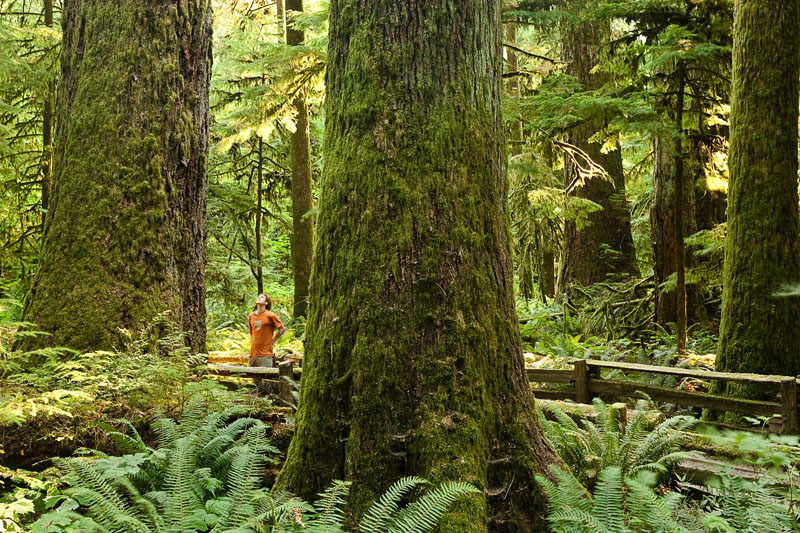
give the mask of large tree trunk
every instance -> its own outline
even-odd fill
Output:
[[[608,179],[597,177],[587,179],[584,185],[576,189],[575,195],[592,201],[602,206],[602,210],[591,214],[589,218],[590,225],[579,230],[573,221],[566,222],[564,251],[560,267],[559,285],[561,289],[573,283],[586,285],[605,280],[609,274],[628,275],[638,275],[630,223],[630,215],[625,195],[625,186],[621,153],[619,148],[602,154],[602,142],[589,142],[590,138],[605,127],[605,121],[601,118],[592,118],[584,121],[569,131],[568,142],[586,153],[591,160],[607,172]],[[569,64],[565,71],[579,80],[587,91],[600,89],[607,80],[607,75],[591,72],[601,59],[601,49],[610,39],[610,26],[608,22],[565,23],[561,30],[562,59]],[[565,186],[569,186],[578,176],[578,170],[574,162],[567,156],[564,167]],[[572,2],[577,6],[582,2]]]
[[[296,113],[295,120],[295,131],[291,134],[290,145],[292,168],[292,205],[293,219],[292,260],[294,280],[294,317],[305,316],[307,312],[309,285],[312,265],[313,247],[313,218],[306,215],[313,209],[309,124],[305,89],[294,98],[293,105]],[[288,45],[300,45],[305,37],[302,31],[294,28],[294,24],[289,22],[286,33]],[[303,10],[302,0],[285,0],[285,9],[297,13]]]
[[[111,4],[100,0],[74,0],[65,3],[63,15],[62,74],[59,91],[58,136],[54,159],[55,175],[40,266],[27,301],[25,317],[52,335],[48,342],[80,349],[107,349],[121,345],[120,327],[136,332],[166,310],[178,326],[193,333],[187,341],[193,349],[202,350],[205,344],[204,270],[204,220],[207,179],[208,86],[210,75],[210,4],[208,0],[145,2],[126,0]]]
[[[557,460],[542,436],[526,381],[514,303],[508,225],[503,127],[499,101],[501,88],[500,0],[372,2],[333,0],[330,5],[330,40],[327,76],[326,128],[318,230],[311,287],[305,367],[294,438],[277,484],[311,498],[334,478],[353,480],[350,507],[355,517],[396,478],[417,473],[435,482],[456,479],[472,482],[487,493],[463,502],[445,518],[441,532],[507,531],[524,532],[545,530],[544,498],[532,478]]]
[[[730,177],[728,205],[728,228],[725,252],[722,319],[716,368],[723,371],[797,375],[800,371],[800,299],[775,297],[774,293],[782,284],[800,282],[800,223],[798,219],[797,143],[798,139],[798,100],[800,69],[800,1],[737,0],[735,4],[733,59],[733,86],[731,112]],[[757,392],[736,384],[728,384],[727,392],[741,396],[757,396]]]

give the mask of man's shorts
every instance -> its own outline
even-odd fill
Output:
[[[248,366],[253,367],[264,367],[271,368],[274,366],[273,361],[273,356],[261,356],[255,357],[249,356],[248,361]]]

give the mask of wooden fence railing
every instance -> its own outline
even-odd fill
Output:
[[[528,380],[532,383],[554,383],[571,384],[571,387],[558,390],[531,387],[536,397],[546,399],[570,399],[580,403],[589,403],[594,396],[612,401],[622,398],[641,398],[646,396],[657,402],[672,403],[683,406],[738,413],[753,416],[771,417],[770,430],[782,433],[798,434],[798,378],[787,376],[716,372],[630,363],[593,360],[573,360],[573,370],[527,369]],[[766,393],[776,390],[776,401],[758,401],[741,399],[701,392],[669,388],[635,381],[603,378],[600,373],[604,370],[618,370],[628,373],[669,375],[679,378],[689,378],[754,384],[764,388]]]
[[[648,397],[654,401],[671,403],[683,406],[730,412],[770,418],[770,431],[788,434],[798,434],[798,378],[786,376],[716,372],[630,363],[580,359],[572,362],[574,368],[562,370],[526,368],[527,376],[536,398],[560,400],[569,399],[586,405],[595,396],[611,402],[624,398],[639,398]],[[775,401],[760,401],[740,399],[700,392],[670,388],[636,381],[602,378],[603,370],[617,370],[628,373],[669,375],[679,378],[689,378],[754,384],[765,388],[765,392],[777,392]],[[279,364],[279,368],[254,368],[242,365],[226,365],[216,364],[217,360],[211,356],[209,373],[224,376],[257,377],[285,382],[284,377],[289,380],[299,380],[303,371],[289,362]],[[566,384],[560,389],[546,389],[535,384]],[[281,384],[284,393],[291,389],[290,384]]]

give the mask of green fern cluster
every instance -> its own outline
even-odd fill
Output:
[[[207,531],[234,531],[260,511],[257,505],[263,469],[278,451],[268,443],[266,425],[261,421],[244,416],[243,408],[233,407],[220,412],[206,413],[199,398],[190,401],[184,411],[180,424],[164,417],[154,425],[160,445],[156,450],[148,448],[133,427],[126,422],[130,435],[110,430],[109,435],[125,455],[118,457],[106,457],[56,459],[55,464],[66,473],[71,487],[64,491],[65,499],[55,512],[44,514],[33,526],[33,531],[131,531],[142,532]]]
[[[179,533],[190,532],[243,533],[305,531],[312,533],[336,533],[344,531],[346,497],[349,490],[349,482],[335,481],[313,505],[284,492],[272,494],[262,486],[262,473],[272,455],[279,453],[267,440],[267,427],[261,421],[244,416],[244,409],[239,406],[208,414],[198,396],[187,404],[180,423],[164,417],[154,425],[158,440],[157,449],[148,448],[135,428],[127,421],[117,420],[128,429],[123,433],[103,423],[105,431],[125,455],[114,457],[97,454],[89,458],[56,459],[55,463],[67,475],[71,488],[65,489],[56,511],[45,514],[31,526],[33,533],[56,532],[104,532]],[[415,477],[398,480],[368,511],[358,529],[364,533],[423,533],[435,528],[444,512],[462,495],[480,492],[470,484],[455,482],[440,485],[405,506],[400,506],[412,491],[428,481]]]
[[[594,422],[584,418],[579,424],[552,402],[544,406],[556,420],[547,420],[544,416],[540,417],[548,440],[553,448],[575,474],[579,482],[591,489],[597,481],[600,472],[609,467],[619,467],[623,478],[636,477],[639,473],[649,471],[665,477],[681,461],[692,456],[689,452],[680,451],[680,432],[687,429],[697,422],[694,418],[687,416],[669,418],[654,427],[643,401],[638,402],[634,417],[626,423],[620,421],[617,411],[612,409],[597,397],[593,402],[596,417]]]
[[[457,482],[446,483],[428,491],[419,498],[404,506],[400,505],[416,488],[428,483],[425,479],[411,476],[400,479],[387,490],[378,501],[372,504],[355,529],[361,533],[423,533],[431,531],[437,526],[443,514],[463,495],[481,492],[469,483]],[[341,533],[345,531],[343,524],[345,520],[342,510],[349,487],[349,482],[335,481],[333,485],[320,495],[320,499],[312,505],[292,497],[287,493],[280,493],[270,500],[271,510],[256,517],[262,524],[258,531],[277,533],[285,533],[302,530],[311,533]]]
[[[625,477],[618,465],[603,468],[598,476],[598,482],[593,494],[581,485],[574,476],[556,467],[551,468],[557,484],[540,476],[536,479],[549,498],[548,520],[554,533],[627,533],[640,532],[663,533],[688,533],[702,530],[702,526],[698,519],[680,510],[683,498],[679,493],[669,492],[658,496],[653,489],[654,476],[645,474],[635,477]]]
[[[787,500],[787,495],[769,484],[770,480],[765,476],[755,482],[749,482],[739,477],[727,474],[720,476],[718,486],[713,488],[713,495],[707,497],[702,505],[709,510],[703,518],[704,525],[711,531],[727,533],[760,533],[764,532],[787,533],[800,531],[800,515],[792,500]]]

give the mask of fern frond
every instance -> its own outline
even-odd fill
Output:
[[[320,494],[321,499],[313,504],[319,516],[318,520],[321,525],[339,525],[343,523],[344,519],[344,513],[342,510],[346,503],[344,499],[349,493],[351,482],[338,480],[334,480],[333,483]]]
[[[553,512],[568,508],[580,509],[582,512],[590,513],[592,506],[592,498],[589,493],[570,472],[551,464],[549,469],[556,481],[556,484],[551,483],[543,478],[537,477],[537,481],[543,489],[549,500],[549,509]]]
[[[399,508],[399,501],[417,486],[426,484],[429,482],[423,478],[414,476],[410,476],[402,478],[391,485],[387,491],[381,496],[379,500],[373,503],[368,510],[359,524],[361,533],[383,533]]]
[[[437,525],[443,514],[460,498],[468,494],[482,494],[479,490],[471,484],[462,482],[449,482],[438,486],[407,506],[390,525],[389,532],[416,533],[423,533],[433,530]]]
[[[593,516],[610,531],[617,533],[625,533],[629,531],[625,524],[625,518],[623,504],[623,485],[622,470],[618,467],[607,467],[601,471],[598,477],[599,481],[595,492],[592,511]]]
[[[159,533],[165,529],[164,521],[153,502],[142,496],[138,489],[125,477],[121,477],[114,480],[114,485],[120,489],[136,506],[142,517],[148,519],[150,525],[154,530]]]
[[[107,423],[103,422],[96,423],[114,443],[119,451],[123,454],[131,454],[147,452],[147,447],[136,429],[131,422],[125,419],[115,419],[110,422],[123,424],[131,434],[124,433],[117,431],[114,427]]]
[[[565,508],[548,515],[547,520],[554,525],[554,530],[558,531],[582,533],[619,533],[613,530],[610,530],[593,515],[580,509],[575,509]]]
[[[183,531],[189,516],[194,511],[203,507],[194,480],[194,471],[196,467],[198,450],[194,445],[196,441],[196,436],[190,435],[179,438],[174,444],[174,448],[169,452],[170,465],[171,467],[164,482],[164,487],[168,495],[165,510],[165,518],[169,528]]]
[[[231,464],[231,469],[228,479],[228,492],[231,503],[229,510],[218,522],[218,527],[225,528],[231,528],[253,514],[254,510],[253,494],[260,484],[261,473],[265,465],[265,461],[262,455],[246,447],[241,447],[240,452]]]

